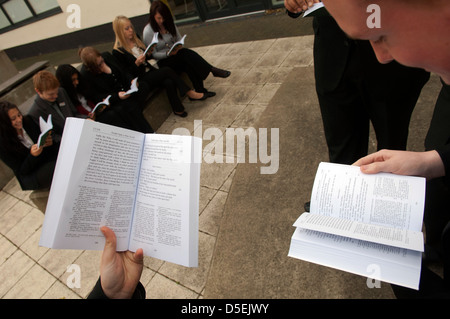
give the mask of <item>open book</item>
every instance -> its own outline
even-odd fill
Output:
[[[91,113],[92,113],[96,116],[101,113],[104,109],[110,105],[109,99],[111,98],[111,95],[109,95],[101,102],[97,103],[95,107],[94,108]]]
[[[316,3],[311,7],[304,12],[303,17],[312,16],[320,16],[329,15],[327,10],[325,8],[323,3],[321,2],[317,3]]]
[[[202,150],[201,139],[197,137],[156,134],[145,134],[97,122],[75,118],[67,118],[50,192],[39,245],[57,249],[103,250],[104,246],[104,237],[100,231],[101,226],[109,226],[117,235],[117,251],[144,249],[145,255],[189,267],[198,267],[198,225],[201,157]]]
[[[182,40],[180,40],[173,44],[173,45],[170,49],[167,54],[169,56],[173,50],[180,46],[183,46],[184,45],[184,41],[186,37],[186,35],[185,35],[180,39]]]
[[[420,177],[403,176],[385,173],[370,175],[361,173],[359,167],[328,163],[320,163],[313,186],[310,205],[310,213],[303,213],[294,224],[296,228],[291,240],[289,256],[382,281],[411,288],[418,289],[420,278],[422,253],[424,249],[422,226],[425,197],[425,179]]]
[[[133,79],[131,83],[130,89],[127,91],[126,91],[124,95],[129,95],[133,93],[138,91],[137,81],[138,79],[137,77]]]
[[[159,41],[158,36],[159,36],[159,32],[155,32],[151,42],[147,47],[143,54],[146,55],[149,50],[150,52],[152,48],[157,45]]]
[[[42,117],[39,118],[40,128],[41,133],[39,136],[37,144],[38,147],[42,147],[45,143],[48,136],[53,128],[51,113],[49,115],[46,122]]]

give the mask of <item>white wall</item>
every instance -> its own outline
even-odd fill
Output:
[[[0,50],[2,50],[37,41],[81,30],[76,27],[69,28],[70,22],[78,21],[74,18],[75,11],[68,12],[68,9],[71,4],[77,5],[76,8],[79,8],[80,28],[84,29],[107,23],[111,23],[116,15],[124,15],[131,18],[137,16],[148,14],[150,5],[149,0],[57,0],[63,12],[53,16],[5,33],[0,34]]]

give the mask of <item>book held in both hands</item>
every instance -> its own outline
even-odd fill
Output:
[[[41,116],[39,119],[40,129],[41,133],[39,136],[38,141],[37,143],[38,147],[42,147],[45,143],[48,136],[53,128],[52,119],[51,114],[49,114],[46,122]]]
[[[200,174],[202,147],[199,137],[156,134],[145,134],[97,122],[74,118],[67,118],[51,188],[40,239],[39,246],[58,249],[103,250],[104,246],[104,237],[100,230],[101,225],[110,227],[116,234],[118,251],[143,249],[145,255],[189,267],[198,267],[198,233]]]
[[[422,227],[425,198],[425,178],[382,173],[371,175],[361,173],[360,168],[355,166],[327,163],[320,163],[316,175],[312,191],[309,213],[303,213],[294,224],[296,229],[292,237],[288,256],[386,282],[418,290],[420,279],[422,251],[424,251],[424,241]]]

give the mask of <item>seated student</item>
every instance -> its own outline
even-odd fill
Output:
[[[139,131],[145,133],[153,133],[154,131],[143,115],[142,110],[149,92],[148,86],[144,83],[140,83],[138,92],[126,95],[126,92],[130,87],[133,78],[122,70],[110,53],[106,52],[102,54],[93,47],[87,47],[80,49],[79,54],[83,64],[82,68],[80,73],[89,84],[90,88],[87,98],[91,100],[95,103],[99,103],[110,95],[109,104],[125,121],[131,125],[133,130]]]
[[[162,85],[166,90],[167,96],[175,115],[183,117],[187,116],[182,103],[179,98],[178,93],[182,96],[187,95],[192,100],[203,100],[211,95],[204,93],[199,93],[191,89],[171,68],[163,67],[156,69],[147,62],[147,58],[150,57],[151,52],[147,52],[144,57],[144,53],[146,48],[143,42],[137,36],[130,20],[124,16],[117,16],[113,22],[113,27],[116,38],[113,51],[113,55],[126,71],[134,77],[139,77],[139,81],[144,81],[151,87],[157,87]]]
[[[56,76],[64,89],[65,89],[70,99],[80,114],[83,114],[96,121],[120,127],[131,129],[132,125],[125,122],[125,120],[112,108],[106,107],[103,111],[97,112],[97,115],[93,114],[92,112],[96,105],[90,100],[86,98],[88,90],[86,81],[83,81],[80,72],[70,64],[59,65],[56,71]]]
[[[41,132],[39,126],[28,116],[23,116],[17,106],[6,101],[0,101],[0,157],[3,162],[12,169],[23,191],[24,190],[31,190],[46,189],[50,187],[58,153],[59,145],[52,140],[51,133],[47,138],[44,145],[40,148],[36,143]]]
[[[157,61],[159,67],[167,66],[173,69],[179,74],[185,72],[188,76],[197,92],[203,92],[211,96],[215,96],[215,92],[208,92],[204,87],[203,81],[207,78],[210,72],[217,77],[227,78],[231,73],[229,71],[223,70],[212,66],[202,57],[194,51],[184,47],[179,48],[171,52],[169,57],[168,52],[172,45],[181,39],[180,34],[174,22],[170,9],[161,1],[152,1],[150,9],[149,22],[145,27],[143,33],[144,44],[149,45],[152,41],[154,33],[158,32],[159,41],[152,55]]]
[[[88,116],[78,113],[71,101],[65,90],[61,87],[59,82],[55,76],[48,71],[39,71],[33,78],[34,87],[37,94],[36,98],[29,112],[29,114],[36,124],[39,124],[39,118],[41,117],[46,121],[50,113],[52,116],[53,131],[52,132],[54,141],[59,143],[61,139],[65,123],[66,117],[76,117],[85,118]]]
[[[58,66],[56,70],[55,75],[59,82],[62,88],[64,88],[72,102],[75,107],[79,113],[89,116],[95,106],[95,104],[85,98],[85,93],[86,91],[80,78],[80,73],[76,68],[69,64],[63,64]]]

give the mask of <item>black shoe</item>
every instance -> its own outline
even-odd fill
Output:
[[[174,112],[175,115],[182,117],[182,118],[187,117],[188,113],[185,111],[181,112],[183,113],[178,113]]]
[[[230,76],[231,72],[226,70],[219,69],[214,67],[212,67],[211,71],[213,75],[213,76],[217,77],[226,78]]]
[[[215,92],[209,91],[205,91],[204,94],[208,97],[206,98],[213,97],[217,94]]]

